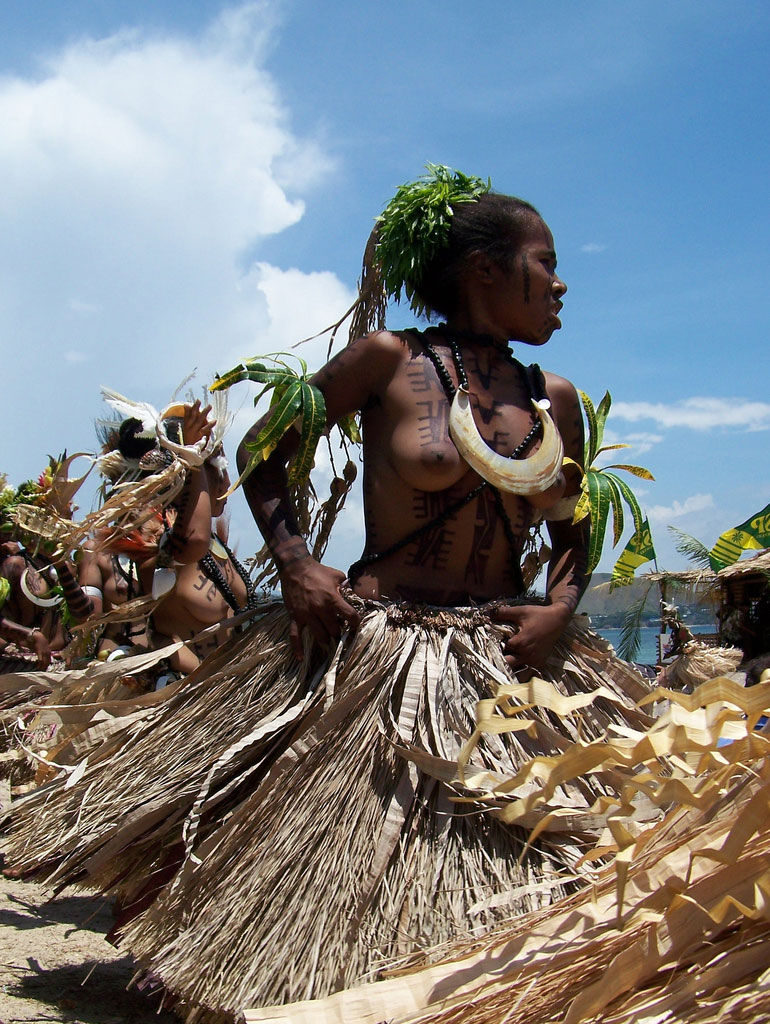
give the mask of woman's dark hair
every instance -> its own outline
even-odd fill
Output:
[[[475,251],[485,253],[503,269],[510,269],[513,258],[534,218],[540,218],[538,211],[529,203],[516,197],[490,192],[471,202],[458,203],[452,207],[453,213],[448,242],[426,266],[419,284],[415,283],[415,291],[428,310],[446,317],[454,311],[458,297],[458,282],[468,256]]]

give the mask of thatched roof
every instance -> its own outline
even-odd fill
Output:
[[[712,586],[717,578],[715,573],[709,569],[692,569],[694,570],[649,572],[643,574],[642,578],[654,583],[669,582],[681,584],[692,588]]]
[[[770,549],[766,549],[751,557],[745,559],[726,567],[719,571],[718,575],[721,579],[754,573],[765,573],[770,572]]]

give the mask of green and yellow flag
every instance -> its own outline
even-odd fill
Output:
[[[749,549],[755,549],[759,550],[770,546],[770,503],[742,524],[726,531],[720,536],[709,553],[710,566],[716,573],[723,568],[738,561],[743,551]]]
[[[613,568],[610,582],[611,586],[623,585],[631,582],[638,567],[644,563],[655,559],[656,555],[653,543],[648,519],[645,518],[640,527],[633,535],[624,549]]]

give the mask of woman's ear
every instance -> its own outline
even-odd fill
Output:
[[[467,273],[482,284],[493,284],[495,281],[495,274],[500,271],[498,266],[486,252],[476,250],[468,254],[466,262]]]

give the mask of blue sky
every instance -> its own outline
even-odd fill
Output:
[[[708,542],[770,501],[766,275],[768,264],[768,54],[770,7],[740,0],[496,2],[368,2],[289,0],[253,4],[7,0],[0,8],[0,346],[5,374],[1,468],[14,483],[38,473],[48,452],[93,450],[100,384],[161,406],[193,367],[201,384],[247,355],[283,349],[335,319],[350,303],[371,222],[400,182],[418,176],[427,160],[490,177],[496,189],[522,195],[538,207],[553,230],[567,292],[561,332],[536,357],[544,367],[566,375],[598,401],[606,388],[613,394],[610,438],[633,443],[623,460],[647,465],[658,479],[638,489],[653,526],[661,567],[681,567],[665,526],[672,524]],[[354,499],[339,528],[327,560],[344,567],[361,552],[360,501]],[[243,556],[258,546],[243,500],[232,501],[232,536]],[[251,415],[248,388],[232,395],[237,418],[228,443],[230,454]],[[302,353],[319,366],[325,347],[316,342]],[[413,323],[406,309],[391,311],[394,327]]]

